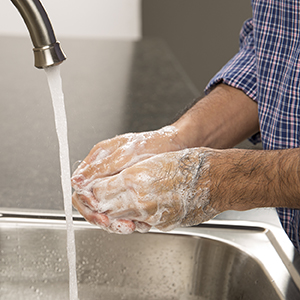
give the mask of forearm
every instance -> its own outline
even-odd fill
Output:
[[[177,121],[173,124],[178,130],[178,140],[187,147],[198,147],[202,146],[214,148],[227,148],[232,147],[252,135],[259,131],[257,104],[240,90],[221,84],[220,84],[208,95],[198,102]]]
[[[211,157],[211,166],[210,170],[211,182],[211,203],[215,203],[216,209],[220,211],[231,210],[245,210],[262,207],[284,207],[300,209],[300,163],[299,159],[300,155],[300,148],[295,149],[266,151],[244,150],[233,149],[220,151]]]

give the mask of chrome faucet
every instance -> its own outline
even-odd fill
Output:
[[[16,7],[20,13],[27,27],[31,37],[32,42],[34,46],[34,53],[35,67],[40,68],[44,68],[55,65],[59,64],[65,60],[66,58],[60,46],[60,43],[56,39],[51,23],[45,10],[43,6],[39,0],[11,0]]]

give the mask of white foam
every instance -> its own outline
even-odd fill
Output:
[[[196,189],[198,177],[197,173],[199,161],[205,158],[206,162],[201,168],[202,176],[206,173],[209,167],[207,159],[207,154],[203,153],[198,149],[186,149],[186,150],[161,154],[143,161],[136,164],[137,170],[142,167],[141,171],[133,172],[125,170],[118,174],[110,177],[98,179],[93,181],[90,186],[93,190],[93,193],[98,202],[92,209],[96,210],[101,213],[106,213],[112,221],[121,218],[141,222],[145,222],[152,226],[158,226],[167,231],[181,225],[181,222],[186,218],[186,214],[192,214],[188,217],[190,222],[195,222],[192,211],[193,209],[206,207],[209,203],[209,191],[207,182],[202,182],[203,186]],[[213,216],[213,211],[207,210],[198,216],[197,220],[201,221],[203,215],[203,221]],[[173,218],[170,223],[163,226],[165,217],[170,212]],[[112,226],[120,233],[127,233],[127,229]],[[164,188],[164,179],[172,187],[170,191]],[[167,163],[173,166],[170,170],[166,169]],[[175,206],[178,211],[174,214]],[[179,167],[183,159],[183,166]],[[150,211],[146,209],[150,204]],[[155,184],[160,182],[162,179],[162,184]],[[186,166],[188,170],[182,169]],[[209,211],[209,215],[205,214]]]
[[[128,133],[107,142],[107,144],[118,142],[118,155],[112,160],[109,152],[107,161],[105,161],[106,156],[99,150],[91,164],[101,165],[104,174],[94,174],[89,178],[80,178],[84,183],[81,188],[75,186],[77,193],[91,196],[88,204],[91,210],[106,214],[111,222],[111,226],[105,230],[111,231],[115,230],[119,233],[128,233],[128,228],[115,227],[112,223],[119,219],[131,220],[137,224],[136,231],[148,231],[151,225],[162,230],[169,230],[182,225],[188,226],[198,224],[209,219],[217,213],[209,205],[209,183],[206,176],[209,166],[209,152],[204,149],[197,148],[180,150],[181,148],[174,139],[178,133],[174,126],[167,126],[159,130],[140,133]],[[111,160],[112,165],[119,167],[114,172],[110,172],[110,165],[106,162]],[[166,139],[174,144],[169,148],[165,143]],[[99,176],[108,174],[112,176],[99,178]],[[136,169],[132,171],[130,167],[134,165]],[[200,215],[194,214],[195,208]],[[75,176],[80,176],[80,169]],[[139,223],[148,225],[140,227]],[[167,149],[175,149],[172,153]]]

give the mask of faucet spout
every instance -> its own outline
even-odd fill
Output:
[[[35,67],[40,68],[44,68],[55,65],[59,64],[65,60],[66,58],[60,46],[60,43],[56,39],[51,23],[45,10],[43,6],[39,0],[11,0],[18,10],[24,20],[29,32],[32,42],[34,46],[34,53]]]

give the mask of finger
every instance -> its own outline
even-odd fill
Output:
[[[84,206],[88,207],[93,211],[99,211],[98,208],[99,201],[95,198],[91,190],[89,189],[83,190],[83,189],[81,190],[77,190],[76,192],[78,199],[82,202]]]
[[[73,205],[78,211],[86,220],[92,224],[97,225],[103,227],[109,227],[110,225],[110,221],[108,217],[104,214],[98,213],[94,211],[93,211],[88,207],[84,205],[77,194],[78,193],[73,193],[72,201]]]
[[[127,139],[126,137],[120,136],[115,137],[115,138],[103,141],[95,145],[86,157],[79,165],[73,174],[73,176],[77,175],[84,171],[87,166],[95,161],[97,161],[101,160],[110,155],[125,143],[126,143]]]
[[[95,145],[84,160],[87,164],[91,164],[94,160],[98,160],[105,157],[105,156],[109,155],[114,152],[114,151],[125,143],[127,142],[127,138],[123,136],[116,136],[114,138],[102,141]]]
[[[112,221],[110,228],[114,233],[125,234],[130,234],[134,232],[136,228],[136,226],[134,222],[129,220],[123,219],[118,219]]]
[[[141,233],[145,233],[149,231],[150,230],[152,226],[144,222],[134,221],[136,228],[135,230]]]
[[[126,210],[116,211],[108,211],[107,214],[109,217],[119,219],[129,219],[133,220],[140,217],[141,215],[140,213],[135,210],[131,209],[124,209]]]
[[[124,219],[124,220],[120,219],[114,220],[111,222],[109,218],[105,214],[99,213],[93,211],[88,207],[85,206],[80,200],[79,196],[75,193],[73,195],[72,201],[73,199],[73,205],[86,220],[90,223],[98,226],[107,231],[122,234],[129,234],[135,231],[136,227],[135,223],[132,221]]]
[[[141,154],[139,150],[129,149],[126,147],[121,147],[115,150],[112,154],[98,160],[94,160],[91,164],[82,163],[82,167],[72,176],[72,182],[73,186],[79,188],[83,188],[88,185],[91,181],[96,179],[114,175],[135,164],[140,161],[144,160],[156,154],[146,152]]]
[[[102,155],[98,155],[98,159],[93,159],[93,161],[89,164],[83,161],[78,168],[73,174],[71,180],[73,188],[77,190],[80,189],[86,188],[87,185],[93,180],[104,177],[113,175],[119,172],[125,168],[127,164],[128,159],[131,159],[123,153],[123,149],[118,149],[110,155],[108,155],[105,157]]]
[[[91,177],[96,174],[92,173],[96,171],[100,172],[98,164],[102,163],[100,162],[112,153],[102,148],[97,148],[94,152],[89,158],[85,158],[80,164],[74,172],[73,172],[71,180],[73,187],[78,189],[82,188],[87,185],[90,181]],[[94,165],[95,163],[96,161],[96,165]]]

